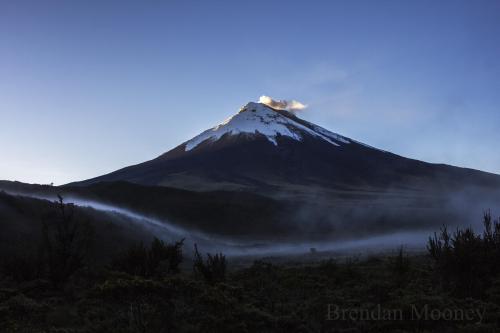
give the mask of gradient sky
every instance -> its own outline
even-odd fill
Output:
[[[0,179],[59,184],[92,177],[153,158],[230,116],[244,104],[263,95],[300,101],[310,106],[299,116],[331,130],[380,148],[413,158],[475,168],[500,174],[500,1],[166,1],[46,1],[0,0]]]

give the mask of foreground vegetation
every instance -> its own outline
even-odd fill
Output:
[[[183,240],[170,244],[157,239],[148,244],[140,243],[124,249],[109,262],[97,265],[92,249],[96,233],[85,222],[74,217],[73,208],[60,198],[52,213],[44,218],[40,241],[35,251],[25,251],[1,257],[0,298],[0,332],[498,332],[500,324],[500,225],[489,213],[484,216],[484,232],[480,235],[469,229],[450,232],[444,228],[429,239],[428,253],[409,256],[403,247],[389,255],[365,258],[349,258],[316,261],[313,253],[309,263],[276,264],[263,260],[236,269],[223,254],[206,254],[200,249],[186,249]],[[401,311],[401,317],[365,318],[361,313],[384,313],[390,309]],[[334,309],[347,310],[347,316],[339,319]],[[423,316],[426,310],[435,312],[436,316]],[[455,316],[464,313],[471,314],[468,318]]]

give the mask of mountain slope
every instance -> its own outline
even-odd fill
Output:
[[[374,148],[329,131],[299,118],[289,112],[275,109],[260,103],[248,103],[234,116],[153,160],[119,170],[103,176],[72,184],[83,186],[105,181],[126,181],[149,186],[169,186],[197,190],[245,190],[263,193],[291,193],[317,191],[385,191],[391,189],[446,191],[460,189],[467,186],[498,188],[500,184],[500,176],[468,169],[426,163],[406,158]]]
[[[119,170],[106,175],[56,188],[42,188],[43,192],[48,191],[86,198],[132,210],[148,216],[162,218],[187,230],[195,230],[208,234],[254,241],[266,239],[304,241],[321,239],[330,241],[345,238],[356,238],[393,232],[434,230],[444,224],[460,226],[469,225],[486,209],[500,210],[500,176],[474,170],[427,163],[406,158],[368,146],[305,121],[286,111],[274,109],[259,103],[249,103],[234,116],[153,160]],[[0,187],[15,192],[20,184],[0,183]]]
[[[20,204],[14,207],[18,213],[31,212],[31,202],[52,201],[59,195],[64,197],[66,202],[74,202],[82,207],[96,207],[100,212],[92,210],[96,215],[91,219],[105,227],[119,221],[111,212],[120,213],[125,227],[131,230],[132,235],[140,235],[142,231],[123,219],[127,215],[124,211],[146,218],[156,219],[184,231],[179,237],[191,238],[200,233],[213,237],[247,244],[264,244],[270,241],[277,242],[340,241],[344,239],[365,238],[372,236],[403,232],[436,230],[446,221],[450,224],[462,225],[470,222],[469,216],[476,217],[483,211],[485,202],[475,193],[470,194],[467,207],[455,205],[447,196],[409,193],[404,191],[383,193],[377,192],[345,192],[336,196],[317,196],[310,200],[287,198],[273,198],[243,191],[209,191],[198,192],[158,186],[146,186],[125,182],[101,182],[87,186],[63,187],[0,181],[0,220],[5,219],[5,208],[2,204],[2,197],[19,196]],[[40,230],[33,227],[40,224],[40,217],[32,214],[25,217],[8,218],[3,223],[4,230],[21,227],[24,219],[31,225],[30,232],[36,236]],[[171,238],[172,234],[156,227],[144,229],[154,235]],[[118,237],[113,230],[104,231],[103,237]],[[5,235],[12,234],[6,231]]]

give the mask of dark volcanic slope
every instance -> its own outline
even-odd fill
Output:
[[[261,104],[250,103],[237,114],[224,123],[207,131],[153,160],[125,168],[106,175],[70,185],[87,185],[105,181],[126,181],[151,186],[171,186],[194,190],[235,189],[245,189],[261,193],[287,191],[308,191],[307,186],[327,190],[369,190],[384,191],[390,189],[412,189],[428,191],[449,191],[471,186],[491,189],[500,188],[500,176],[473,170],[427,163],[406,158],[370,147],[328,131],[284,111],[275,110]]]

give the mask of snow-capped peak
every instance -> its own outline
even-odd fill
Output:
[[[185,151],[191,150],[206,140],[216,141],[226,134],[230,135],[247,134],[259,134],[265,136],[273,145],[278,145],[276,138],[279,136],[285,136],[301,142],[304,135],[310,135],[321,139],[328,142],[333,145],[338,146],[340,142],[346,144],[352,142],[346,138],[315,125],[297,118],[291,113],[281,110],[276,110],[264,104],[260,103],[250,102],[240,109],[240,111],[220,124],[210,129],[205,131],[192,139],[185,144]]]

